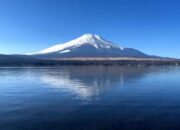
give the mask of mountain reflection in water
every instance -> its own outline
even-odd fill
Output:
[[[179,130],[180,112],[180,67],[129,67],[107,66],[64,66],[60,67],[42,67],[8,68],[0,68],[0,130],[71,130],[107,130],[111,129],[132,130]]]
[[[69,91],[78,95],[79,97],[84,98],[88,98],[92,96],[98,96],[99,93],[108,89],[112,89],[112,87],[119,87],[123,86],[124,82],[131,84],[132,83],[137,81],[135,80],[139,80],[143,77],[146,76],[147,73],[156,72],[159,70],[157,69],[146,68],[140,67],[141,68],[127,67],[111,67],[95,66],[85,67],[87,66],[79,67],[68,67],[56,69],[52,71],[51,69],[45,69],[42,73],[40,77],[41,81],[48,84],[53,88],[58,89]]]

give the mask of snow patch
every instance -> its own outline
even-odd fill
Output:
[[[59,52],[61,53],[67,53],[72,51],[70,50],[65,50],[63,51]]]

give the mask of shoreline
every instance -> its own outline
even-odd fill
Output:
[[[12,61],[0,62],[0,67],[5,66],[43,66],[56,66],[79,65],[95,65],[112,66],[180,66],[180,61],[179,59],[155,58],[128,58],[123,57],[117,58],[119,57],[109,58],[111,57],[103,58],[85,58],[78,57],[74,58],[69,58],[51,59],[38,59],[30,61]]]

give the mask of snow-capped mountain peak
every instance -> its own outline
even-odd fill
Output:
[[[135,49],[129,48],[123,48],[120,46],[102,38],[100,36],[92,34],[85,34],[81,36],[80,37],[70,41],[63,44],[58,44],[54,46],[48,48],[44,50],[34,53],[28,54],[40,58],[53,58],[58,59],[58,58],[77,57],[147,57],[149,56]]]
[[[71,50],[77,47],[79,47],[83,45],[90,45],[96,48],[97,49],[105,49],[118,48],[122,50],[123,50],[123,48],[106,40],[95,34],[96,35],[90,34],[85,34],[81,36],[80,37],[70,41],[63,44],[59,44],[46,49],[35,53],[30,53],[33,54],[42,54],[55,53],[53,52],[60,53],[67,53],[71,51],[73,51]]]

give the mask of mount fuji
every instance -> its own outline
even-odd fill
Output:
[[[138,50],[131,48],[125,48],[111,42],[100,37],[101,36],[90,34],[85,34],[81,36],[80,37],[70,41],[63,44],[59,44],[48,48],[38,52],[32,53],[27,54],[33,56],[40,58],[60,58],[79,57],[127,57],[144,58],[148,58],[152,57]]]
[[[101,36],[90,34],[85,34],[81,36],[80,37],[70,41],[63,44],[60,44],[53,46],[41,51],[24,55],[17,54],[13,55],[6,55],[0,54],[0,66],[46,66],[73,65],[129,65],[135,66],[138,65],[144,65],[142,66],[151,65],[180,65],[180,60],[178,59],[148,55],[138,50],[131,48],[125,48],[119,45],[113,43],[100,37]]]

